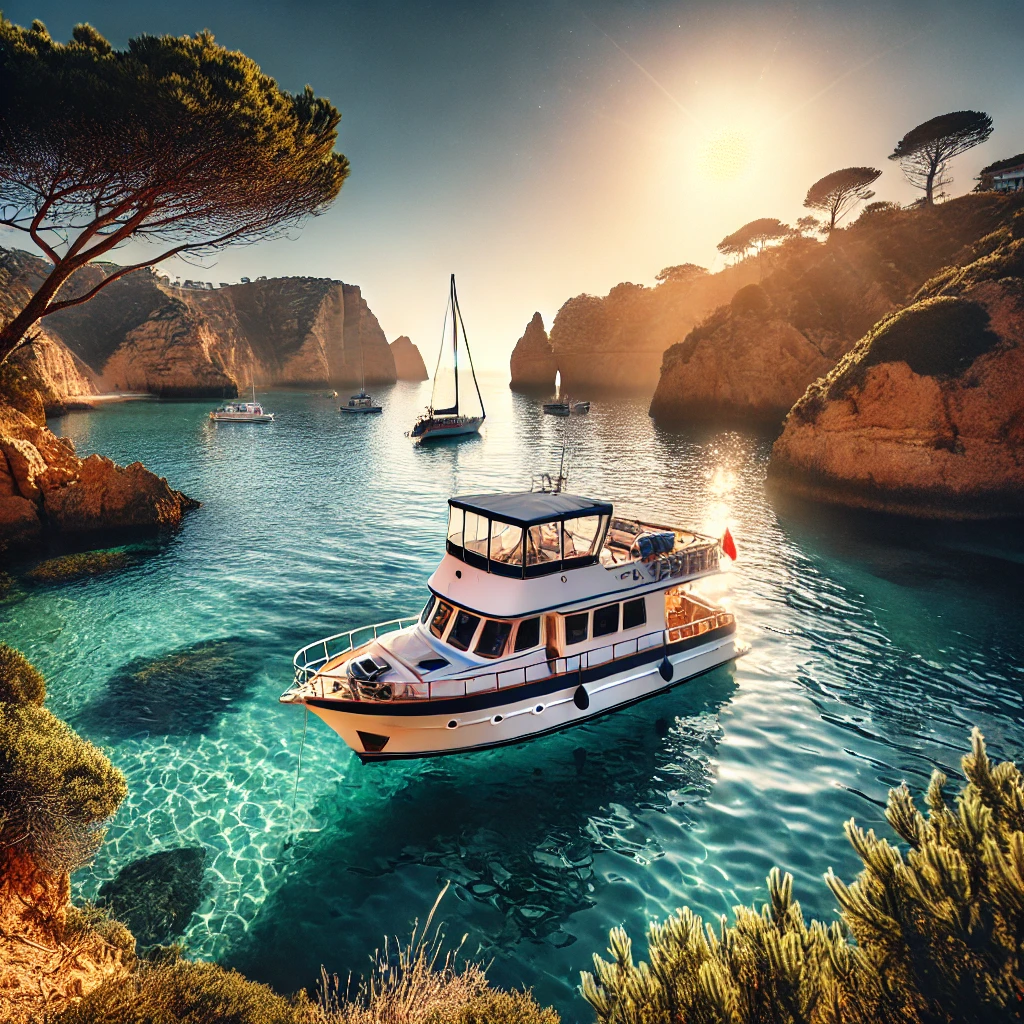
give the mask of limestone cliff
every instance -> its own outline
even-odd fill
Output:
[[[617,284],[604,298],[586,294],[569,299],[557,313],[550,332],[550,344],[564,389],[575,396],[604,389],[648,391],[656,385],[664,351],[684,338],[693,325],[719,304],[729,301],[738,288],[757,279],[757,268],[746,263],[710,275],[701,271],[684,279],[668,279],[652,288],[630,283]],[[555,373],[551,370],[547,386],[553,387]]]
[[[524,333],[517,343],[510,358],[511,388],[514,390],[550,392],[553,388],[558,367],[558,362],[550,343],[540,312],[535,312]]]
[[[69,439],[57,437],[45,426],[8,405],[0,405],[0,555],[14,556],[47,533],[86,534],[95,530],[170,527],[178,525],[184,512],[198,504],[172,487],[137,462],[124,468],[97,454],[80,460]]]
[[[321,278],[276,278],[209,290],[176,287],[151,270],[141,270],[113,283],[88,302],[56,313],[41,321],[47,336],[69,354],[68,359],[100,390],[146,391],[168,397],[216,397],[233,395],[253,381],[260,385],[313,386],[353,384],[359,381],[361,360],[367,383],[392,383],[396,378],[394,359],[382,330],[356,286]],[[24,253],[1,251],[0,264],[9,266],[0,283],[7,305],[17,308],[37,284],[48,265]],[[68,295],[81,294],[111,271],[111,264],[85,266],[66,286]]]
[[[709,418],[756,419],[777,426],[810,384],[832,368],[878,319],[906,303],[928,278],[964,250],[1010,218],[1020,201],[992,193],[968,195],[937,206],[902,210],[885,203],[866,211],[850,228],[835,232],[828,244],[796,236],[770,252],[771,268],[759,286],[740,290],[729,305],[718,308],[680,343],[666,350],[650,413],[662,422]]]
[[[408,336],[402,335],[390,344],[398,380],[419,381],[425,381],[429,379],[429,375],[420,351]]]
[[[772,451],[769,476],[773,484],[802,497],[896,513],[945,518],[983,518],[1024,515],[1024,211],[1010,225],[983,239],[965,266],[947,268],[928,283],[908,307],[881,320],[826,377],[814,383],[792,410]]]

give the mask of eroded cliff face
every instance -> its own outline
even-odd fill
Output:
[[[827,244],[804,238],[792,238],[770,254],[770,270],[759,285],[745,287],[693,329],[684,341],[666,350],[650,413],[660,421],[677,422],[697,419],[756,420],[776,426],[810,385],[834,366],[880,318],[904,305],[932,274],[1012,216],[1018,204],[1014,199],[990,193],[965,196],[933,208],[871,211],[846,230],[836,232]]]
[[[425,381],[429,379],[428,372],[421,354],[418,348],[409,337],[402,335],[390,343],[398,380]]]
[[[511,381],[510,386],[513,390],[533,391],[548,393],[554,389],[558,363],[539,312],[535,312],[523,335],[518,341],[511,355],[510,362]]]
[[[394,359],[382,330],[356,286],[321,278],[276,278],[211,290],[176,288],[152,271],[142,270],[114,282],[89,301],[44,318],[42,324],[47,336],[89,380],[91,391],[146,391],[167,397],[230,397],[254,381],[259,385],[314,386],[353,384],[360,380],[360,361],[368,383],[393,383],[396,378]],[[9,269],[0,281],[8,305],[19,309],[47,269],[43,261],[19,252],[2,252]],[[84,267],[67,286],[67,295],[81,294],[111,272],[112,264]]]
[[[564,390],[576,396],[608,389],[651,391],[656,385],[664,351],[683,339],[696,322],[721,303],[728,301],[737,289],[757,278],[758,270],[746,263],[712,274],[701,273],[687,280],[663,282],[653,289],[630,283],[617,284],[605,298],[586,294],[569,299],[557,313],[550,332],[550,343]]]
[[[829,375],[812,385],[791,412],[773,448],[769,474],[773,485],[805,498],[914,516],[949,518],[986,518],[1024,515],[1024,238],[1024,214],[1018,214],[1011,227],[983,241],[972,263],[947,269],[926,285],[913,304],[877,324]]]

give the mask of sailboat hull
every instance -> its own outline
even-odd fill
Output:
[[[410,435],[423,440],[460,436],[478,433],[483,422],[483,417],[452,417],[447,422],[444,418],[436,419],[432,422],[417,424]]]

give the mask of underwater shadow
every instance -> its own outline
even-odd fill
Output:
[[[153,657],[136,658],[122,666],[111,676],[100,693],[90,700],[75,718],[75,726],[90,736],[116,741],[140,734],[174,735],[179,736],[209,731],[223,714],[235,711],[254,689],[262,663],[251,641],[235,637],[203,641]]]
[[[713,788],[711,761],[720,736],[718,713],[737,689],[732,665],[603,719],[515,747],[426,761],[383,764],[354,769],[352,784],[319,802],[315,816],[329,823],[320,831],[299,834],[284,855],[288,863],[281,884],[268,896],[243,945],[226,958],[229,964],[284,991],[313,983],[321,963],[336,971],[359,970],[385,934],[406,936],[415,913],[425,913],[445,881],[452,880],[453,892],[440,913],[453,934],[470,933],[465,952],[480,960],[509,959],[522,941],[561,949],[577,941],[567,926],[572,916],[593,906],[610,880],[595,867],[595,857],[609,850],[643,865],[664,855],[649,813],[669,813],[686,829]],[[311,732],[308,742],[340,742],[324,729]]]

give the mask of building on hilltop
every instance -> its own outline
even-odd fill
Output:
[[[991,190],[1003,192],[1010,192],[1024,190],[1024,152],[1013,157],[995,162],[982,169],[979,176],[978,192]]]

